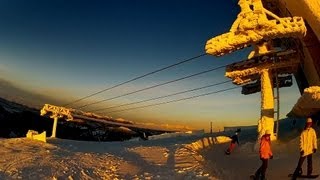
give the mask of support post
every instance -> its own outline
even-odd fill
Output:
[[[274,101],[272,81],[272,76],[268,69],[264,69],[261,73],[261,117],[258,123],[258,134],[259,134],[258,139],[258,141],[268,128],[269,131],[274,132]],[[272,133],[270,138],[272,139],[270,140],[275,140],[276,138],[273,133]]]
[[[56,116],[55,115],[54,120],[53,126],[52,133],[51,137],[55,138],[56,136],[56,131],[57,127],[58,117]]]
[[[278,73],[276,76],[276,82],[277,88],[276,86],[277,101],[277,117],[276,132],[276,136],[278,139],[279,135],[278,137],[279,130],[279,126],[280,110],[280,100],[279,93],[280,95],[279,90],[279,84]]]

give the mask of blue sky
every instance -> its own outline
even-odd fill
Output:
[[[110,1],[90,0],[48,1],[32,0],[28,1],[16,0],[1,0],[0,5],[0,77],[24,89],[39,94],[44,94],[56,99],[69,101],[117,84],[157,69],[203,53],[205,42],[216,35],[227,32],[236,17],[239,10],[235,1],[218,1],[209,0],[201,1],[189,0],[185,1],[167,0],[156,1],[144,0],[118,0]],[[237,124],[255,124],[260,116],[260,93],[244,97],[238,89],[222,93],[191,100],[160,106],[107,115],[115,117],[120,117],[136,121],[185,124],[191,127],[204,128],[212,121],[218,126]],[[148,77],[88,99],[90,102],[112,97],[209,69],[215,67],[242,60],[246,57],[249,49],[226,56],[218,58],[211,56],[202,57],[197,60]],[[224,70],[221,69],[204,75],[111,101],[92,107],[90,109],[112,106],[178,92],[227,80],[224,76]],[[292,87],[281,89],[281,94],[284,98],[281,102],[283,118],[296,101],[299,95],[296,85]],[[222,89],[234,86],[230,83],[204,90],[149,103],[154,103],[181,98]]]

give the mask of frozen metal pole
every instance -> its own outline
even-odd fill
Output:
[[[276,135],[278,139],[279,135],[278,137],[279,130],[279,122],[280,114],[279,116],[280,110],[280,104],[279,89],[279,84],[278,73],[276,76],[276,82],[277,88],[276,86],[277,100],[277,118],[276,131]]]
[[[52,133],[51,137],[55,138],[56,136],[56,131],[58,119],[57,115],[55,118],[54,116],[54,122],[53,126]]]

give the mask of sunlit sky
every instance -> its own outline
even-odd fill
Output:
[[[207,40],[222,33],[227,32],[239,11],[236,1],[216,1],[212,0],[194,1],[161,0],[156,1],[144,0],[114,0],[110,1],[86,0],[51,1],[33,0],[23,1],[19,0],[1,0],[0,6],[0,76],[2,80],[9,81],[15,86],[38,95],[45,95],[60,101],[60,105],[123,82],[152,71],[204,53],[204,46]],[[104,112],[107,116],[119,117],[135,121],[186,125],[192,128],[207,129],[212,121],[215,129],[220,129],[224,126],[256,124],[260,116],[260,93],[249,95],[241,95],[241,88],[198,98],[164,105],[113,113]],[[76,107],[87,103],[109,98],[150,86],[179,78],[216,67],[245,59],[250,50],[246,50],[222,57],[205,56],[193,61],[158,73],[111,90],[72,105]],[[166,95],[228,80],[224,75],[224,68],[206,74],[102,103],[95,106],[88,106],[86,110],[114,106]],[[285,117],[300,96],[295,81],[293,86],[289,88],[282,88],[280,92],[281,118]],[[232,83],[226,84],[189,93],[139,104],[134,106],[145,105],[178,99],[233,87]],[[112,109],[111,111],[134,107],[133,106]],[[18,94],[14,96],[24,96]]]

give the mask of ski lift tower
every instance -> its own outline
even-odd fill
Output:
[[[225,75],[233,80],[233,83],[239,85],[246,85],[260,80],[261,84],[261,116],[258,122],[258,139],[268,130],[274,132],[274,104],[273,85],[272,78],[278,78],[280,74],[289,74],[295,71],[300,62],[299,56],[296,55],[294,50],[287,49],[283,49],[279,51],[274,47],[274,39],[285,38],[300,38],[306,35],[306,27],[302,17],[287,17],[281,18],[264,8],[262,0],[239,0],[238,4],[241,10],[231,28],[229,32],[220,35],[208,40],[205,47],[206,53],[216,56],[221,56],[252,45],[254,49],[248,56],[248,60],[227,66]],[[276,136],[272,134],[270,139],[275,140]]]
[[[73,116],[70,114],[75,110],[62,107],[52,105],[48,104],[45,104],[43,108],[42,108],[40,112],[41,116],[43,116],[47,114],[47,113],[51,113],[50,119],[51,118],[55,119],[54,120],[53,126],[52,133],[51,137],[55,138],[56,136],[56,132],[58,120],[60,118],[66,118],[66,120],[73,120]]]

